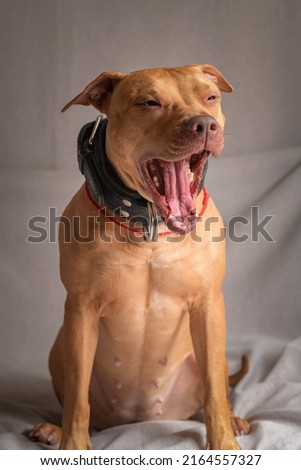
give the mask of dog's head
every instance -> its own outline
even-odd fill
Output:
[[[73,104],[92,105],[101,112],[106,114],[108,119],[106,145],[107,155],[120,177],[128,187],[137,191],[145,198],[155,203],[160,214],[165,219],[170,230],[181,233],[189,232],[196,224],[196,197],[204,165],[209,156],[219,156],[223,146],[223,131],[225,120],[221,110],[221,91],[229,92],[234,91],[232,87],[217,69],[209,65],[193,65],[175,68],[161,68],[138,71],[130,73],[106,72],[97,77],[77,96],[64,107],[63,112]]]

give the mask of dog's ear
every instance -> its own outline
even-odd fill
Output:
[[[208,64],[203,64],[205,65],[201,65],[201,69],[204,74],[209,78],[213,80],[218,86],[221,91],[227,92],[231,92],[234,90],[232,86],[218,70],[214,67]]]
[[[118,72],[105,72],[100,75],[94,80],[78,95],[63,107],[62,112],[66,111],[70,107],[75,104],[78,104],[87,106],[91,105],[101,112],[106,113],[108,105],[108,99],[115,87],[122,79],[127,74]]]

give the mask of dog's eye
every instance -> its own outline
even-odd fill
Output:
[[[147,107],[151,107],[160,106],[160,103],[154,100],[149,100],[147,101],[142,103],[143,105]]]
[[[139,98],[136,102],[136,106],[143,107],[161,107],[162,105],[160,102],[154,99],[143,100],[143,98],[142,97],[139,101]]]
[[[217,97],[214,95],[210,95],[207,99],[207,101],[212,101],[216,100]]]

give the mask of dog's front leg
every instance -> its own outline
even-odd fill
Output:
[[[228,393],[227,388],[225,348],[226,338],[225,310],[223,297],[222,293],[212,290],[191,314],[191,318],[190,322],[192,339],[196,358],[199,366],[204,389],[204,417],[207,433],[207,446],[212,450],[229,450],[240,449],[234,435],[231,424],[231,413],[227,397]]]
[[[81,300],[68,296],[65,305],[65,311],[63,331],[64,337],[63,341],[64,345],[64,386],[63,415],[61,449],[91,449],[91,444],[88,430],[90,414],[88,399],[89,386],[93,364],[98,338],[98,315],[91,302]]]

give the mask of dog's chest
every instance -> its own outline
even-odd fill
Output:
[[[190,306],[200,291],[201,277],[200,272],[194,259],[187,255],[187,250],[182,250],[182,255],[174,249],[167,252],[163,250],[156,252],[134,250],[125,254],[115,251],[103,262],[99,265],[94,277],[94,289],[99,302],[100,313],[99,346],[102,351],[99,355],[103,364],[110,364],[116,367],[116,363],[123,363],[125,358],[132,357],[131,370],[138,374],[143,364],[156,364],[165,363],[167,356],[171,358],[180,354],[181,349],[184,356],[190,352],[192,347],[189,328],[189,316]]]
[[[95,358],[92,393],[99,400],[105,400],[101,408],[111,407],[127,421],[145,419],[160,411],[162,407],[158,400],[163,400],[167,407],[167,400],[178,380],[184,374],[186,382],[191,384],[195,379],[193,352],[189,324],[189,314],[190,304],[198,294],[201,278],[198,264],[188,250],[178,250],[160,250],[156,252],[133,250],[124,254],[114,250],[98,268],[99,295],[102,303],[98,347]],[[183,391],[183,384],[178,386],[178,394]],[[111,405],[104,404],[111,400]]]
[[[94,265],[93,288],[99,295],[101,306],[111,306],[116,303],[123,309],[130,306],[146,310],[159,311],[170,306],[171,302],[176,304],[189,303],[195,296],[199,295],[203,277],[202,263],[192,250],[180,248],[176,245],[160,249],[150,249],[146,248],[141,250],[137,247],[128,251],[121,248],[113,249],[105,258],[101,257]]]

